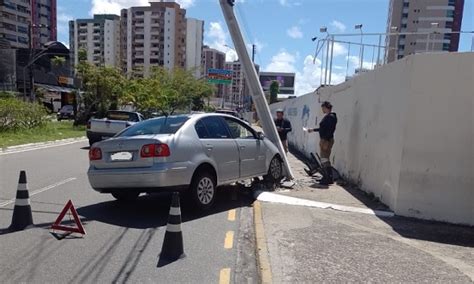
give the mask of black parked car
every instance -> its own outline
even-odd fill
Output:
[[[74,109],[72,105],[64,105],[57,114],[57,120],[60,121],[63,119],[74,119]]]

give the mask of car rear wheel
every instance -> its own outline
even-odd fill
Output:
[[[198,208],[202,210],[207,210],[211,208],[215,200],[216,192],[216,183],[214,175],[204,171],[199,171],[193,179],[191,186],[191,194],[193,201]]]
[[[266,180],[274,182],[279,181],[281,180],[283,173],[282,161],[281,160],[278,156],[275,156],[271,161],[269,167],[267,175],[263,178]]]
[[[137,199],[140,193],[138,192],[111,192],[112,196],[119,201],[132,201]]]

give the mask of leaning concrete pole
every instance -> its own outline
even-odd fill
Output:
[[[285,171],[285,176],[290,179],[294,179],[294,177],[288,162],[283,146],[281,142],[269,108],[263,90],[261,86],[253,63],[250,58],[236,18],[233,10],[234,0],[219,0],[227,26],[234,44],[235,49],[238,55],[239,60],[243,68],[247,84],[250,90],[251,95],[256,108],[257,113],[262,125],[263,130],[267,138],[273,142],[277,147],[282,158]]]

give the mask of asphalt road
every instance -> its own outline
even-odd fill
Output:
[[[161,267],[157,266],[167,223],[170,195],[142,196],[136,202],[122,203],[115,201],[111,196],[97,193],[90,188],[86,175],[88,164],[86,142],[81,142],[68,145],[5,155],[0,153],[0,264],[0,283],[57,283],[62,282],[85,283],[121,282],[160,283],[211,283],[242,282],[253,283],[257,280],[251,206],[252,199],[242,191],[231,187],[220,190],[215,209],[204,214],[189,209],[189,203],[182,204],[183,231],[185,258]],[[12,233],[5,229],[10,225],[20,170],[26,170],[35,227],[30,229]],[[59,241],[50,234],[49,228],[69,199],[73,201],[88,234],[83,238],[71,236]]]

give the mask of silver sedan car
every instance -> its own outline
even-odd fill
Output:
[[[154,118],[141,122],[124,130],[111,139],[95,143],[89,150],[90,166],[87,174],[92,188],[101,193],[110,193],[118,200],[136,199],[140,193],[149,193],[167,190],[186,190],[199,208],[206,209],[211,207],[215,199],[216,187],[235,182],[262,176],[272,180],[279,180],[282,176],[282,161],[276,146],[261,133],[255,130],[242,120],[225,114],[194,114]]]

